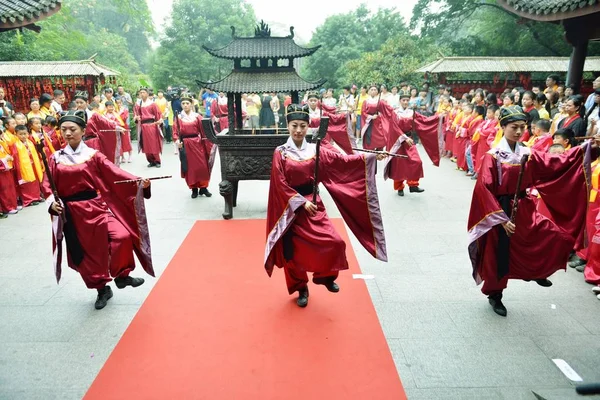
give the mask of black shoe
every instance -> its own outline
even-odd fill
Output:
[[[300,290],[299,291],[299,296],[296,302],[298,306],[303,308],[307,306],[308,302],[309,293],[308,291],[308,287],[305,288]]]
[[[161,163],[155,163],[155,167],[157,168],[161,168]]]
[[[143,278],[135,278],[128,276],[126,277],[118,277],[114,279],[114,282],[117,287],[117,288],[122,289],[126,287],[127,286],[137,287],[141,285],[145,282]]]
[[[191,198],[193,199],[198,197],[198,188],[193,188],[192,191]]]
[[[148,167],[151,168],[149,167],[154,167],[155,165],[155,163],[153,162],[150,163],[146,166]]]
[[[0,219],[4,219],[8,218],[8,215],[6,214],[0,213]]]
[[[534,281],[539,285],[543,287],[550,287],[553,285],[551,281],[547,279],[538,279]]]
[[[494,312],[499,315],[505,317],[507,316],[507,310],[506,308],[503,304],[501,300],[502,298],[502,294],[497,294],[489,296],[488,295],[489,302],[492,307]]]
[[[417,186],[418,187],[409,187],[409,192],[412,193],[420,193],[424,192],[424,189],[421,189],[421,188]]]
[[[402,197],[404,196],[404,190],[402,189],[403,190],[398,190],[398,195]]]
[[[313,279],[313,283],[314,283],[318,285],[323,285],[331,292],[336,293],[340,291],[339,285],[333,281],[329,280],[325,281],[320,281],[318,278],[317,280]],[[324,278],[319,278],[322,279]]]
[[[113,293],[111,287],[106,285],[103,289],[98,289],[98,294],[97,299],[95,303],[95,309],[99,310],[104,308],[106,305],[109,299],[113,297]]]
[[[205,195],[207,197],[211,197],[212,195],[213,194],[209,192],[207,188],[200,188],[199,193],[199,195]]]
[[[583,259],[582,259],[576,255],[571,258],[571,261],[568,262],[568,266],[572,268],[575,268],[582,265],[585,265],[587,261]]]

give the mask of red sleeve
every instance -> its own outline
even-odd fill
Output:
[[[180,124],[179,117],[177,114],[174,114],[173,119],[173,128],[172,126],[173,134],[173,138],[174,140],[178,140],[179,138],[179,128]]]
[[[18,181],[22,180],[20,164],[20,162],[17,149],[16,147],[16,143],[10,146],[11,152],[11,154],[13,158],[13,167],[16,172],[17,181]]]

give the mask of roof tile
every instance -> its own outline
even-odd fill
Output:
[[[0,23],[11,23],[27,21],[36,22],[42,14],[47,13],[59,7],[62,0],[0,0]]]
[[[210,54],[218,58],[231,59],[268,58],[296,58],[309,56],[313,54],[320,46],[312,48],[305,48],[300,46],[294,42],[293,38],[289,37],[254,37],[242,38],[236,37],[226,46],[219,49],[213,49],[203,46]]]
[[[421,73],[458,73],[463,72],[467,73],[490,72],[567,72],[569,64],[569,57],[446,57],[435,61],[418,69],[416,72]],[[596,72],[600,71],[600,57],[587,57],[584,67],[584,72]]]
[[[105,76],[116,76],[120,73],[102,65],[96,63],[91,60],[73,61],[24,61],[0,62],[0,77],[40,77],[79,76],[99,76],[101,73]]]
[[[314,89],[322,85],[325,81],[312,82],[306,81],[302,78],[294,71],[288,70],[284,71],[256,72],[245,72],[235,71],[220,81],[210,83],[197,81],[198,84],[215,91],[220,91],[230,93],[253,93],[303,91]]]

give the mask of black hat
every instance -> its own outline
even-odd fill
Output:
[[[87,124],[87,115],[85,111],[79,110],[70,110],[63,114],[62,114],[59,120],[59,127],[65,122],[73,122],[80,126],[81,128],[85,128]]]
[[[187,92],[182,94],[181,93],[180,100],[182,102],[186,101],[188,102],[192,104],[193,104],[193,99],[191,93]]]
[[[400,99],[405,98],[410,98],[410,91],[400,90],[399,93],[399,97]]]
[[[79,98],[80,99],[85,100],[83,101],[88,101],[88,95],[87,91],[77,91],[74,96],[73,98],[74,100]]]
[[[311,91],[307,92],[307,99],[314,98],[319,99],[320,97],[319,93],[315,91]]]
[[[500,113],[500,119],[499,121],[501,126],[505,126],[510,123],[517,121],[527,121],[527,115],[523,111],[521,107],[512,105],[507,107],[502,107]]]
[[[301,120],[306,122],[310,122],[310,118],[308,105],[303,105],[303,106],[296,104],[290,104],[287,108],[287,121],[288,123],[294,120]]]

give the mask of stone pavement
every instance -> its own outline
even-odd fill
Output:
[[[373,274],[376,278],[366,281],[409,400],[497,399],[512,400],[535,399],[532,389],[545,398],[560,400],[577,399],[572,384],[550,360],[556,358],[565,359],[586,382],[600,382],[600,304],[579,273],[571,269],[553,275],[554,286],[548,289],[539,287],[535,283],[511,282],[505,294],[505,303],[509,311],[507,319],[496,316],[471,278],[471,269],[466,250],[466,223],[473,182],[454,169],[454,164],[443,159],[440,169],[425,163],[424,193],[397,197],[390,182],[378,182],[390,262],[386,264],[372,259],[353,237],[353,246],[364,274]],[[60,286],[54,281],[52,266],[50,225],[44,205],[25,210],[0,222],[2,249],[0,253],[0,399],[78,399],[82,397],[155,283],[151,277],[138,289],[114,290],[115,295],[103,311],[94,310],[95,291],[87,290],[77,273],[66,267]],[[166,145],[162,170],[148,169],[142,155],[136,155],[133,163],[124,165],[124,169],[145,176],[173,174],[174,179],[154,182],[152,199],[147,203],[155,266],[160,275],[196,220],[221,218],[223,202],[218,193],[220,173],[217,161],[210,189],[214,197],[191,199],[187,188],[178,175],[179,164],[171,145]],[[265,218],[268,181],[241,182],[235,218]],[[328,195],[323,193],[330,217],[340,216]],[[273,284],[283,284],[283,274],[275,274]]]

